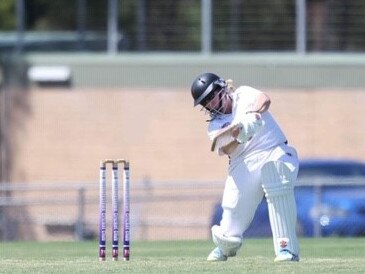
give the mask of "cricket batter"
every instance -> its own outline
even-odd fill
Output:
[[[211,140],[217,139],[215,151],[220,155],[228,155],[229,159],[228,175],[226,179],[222,201],[223,215],[219,226],[215,225],[211,228],[213,241],[217,247],[208,255],[207,261],[226,261],[228,257],[235,256],[242,245],[242,236],[252,221],[256,210],[264,195],[267,201],[274,246],[275,262],[288,261],[299,261],[299,245],[295,229],[297,215],[294,194],[294,186],[297,176],[299,164],[296,150],[288,144],[285,135],[269,111],[271,100],[265,93],[248,86],[241,86],[236,89],[216,74],[210,73],[204,73],[196,78],[192,84],[191,91],[194,102],[194,106],[201,105],[210,115],[208,134]]]

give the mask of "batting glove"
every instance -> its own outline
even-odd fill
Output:
[[[245,116],[239,124],[239,133],[237,137],[236,136],[236,141],[241,144],[245,143],[251,139],[262,127],[264,125],[264,121],[261,119],[261,115],[258,113],[249,113],[245,115]]]

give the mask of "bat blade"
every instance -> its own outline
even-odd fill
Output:
[[[238,125],[234,124],[226,127],[217,132],[212,141],[211,150],[213,152],[219,147],[221,147],[228,144],[234,140],[234,139],[232,136],[232,132],[236,127]]]

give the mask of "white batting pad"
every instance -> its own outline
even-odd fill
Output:
[[[285,163],[278,161],[272,161],[264,165],[261,171],[262,184],[268,204],[269,215],[273,238],[276,256],[283,250],[288,250],[295,255],[299,255],[299,245],[295,230],[297,217],[296,204],[294,195],[293,174],[289,167]]]
[[[218,225],[214,225],[211,230],[212,231],[212,235],[213,241],[217,247],[219,247],[225,256],[231,257],[236,255],[236,253],[240,248],[242,245],[242,238],[240,237],[228,237],[224,235],[221,231],[220,227]]]

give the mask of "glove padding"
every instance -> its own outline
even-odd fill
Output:
[[[239,132],[235,140],[239,143],[245,143],[250,140],[263,126],[265,122],[261,119],[261,115],[258,113],[247,113],[241,120],[238,124]]]

